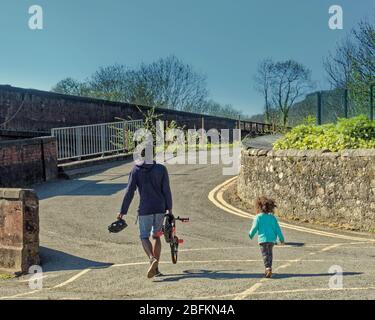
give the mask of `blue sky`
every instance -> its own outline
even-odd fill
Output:
[[[48,90],[58,81],[67,76],[82,80],[95,71],[98,67],[115,63],[136,66],[141,62],[148,62],[172,54],[193,65],[197,71],[207,74],[210,97],[222,103],[228,103],[250,115],[262,111],[262,97],[254,90],[252,78],[259,60],[269,57],[279,60],[292,58],[308,66],[312,71],[313,78],[322,90],[328,86],[322,66],[322,58],[335,47],[335,43],[361,19],[375,13],[375,1],[370,0],[182,0],[6,0],[1,0],[0,19],[1,54],[0,65],[0,83],[29,88]],[[28,7],[34,4],[41,5],[44,11],[44,30],[33,31],[28,28]],[[328,25],[328,7],[334,4],[342,5],[344,13],[344,30],[329,30]]]

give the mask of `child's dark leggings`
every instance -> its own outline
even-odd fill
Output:
[[[273,253],[273,249],[274,243],[270,242],[260,243],[261,252],[263,257],[265,268],[272,268]]]

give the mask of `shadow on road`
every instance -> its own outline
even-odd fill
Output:
[[[285,242],[285,245],[289,246],[300,247],[304,246],[305,244],[306,243],[294,242]]]
[[[276,274],[278,273],[275,274],[271,277],[275,279],[294,278],[301,278],[307,277],[305,278],[312,277],[330,277],[338,274],[331,273],[327,273],[307,274]],[[343,272],[342,275],[345,276],[352,276],[364,274],[361,272]]]
[[[264,278],[264,273],[237,273],[232,271],[226,270],[220,270],[216,271],[210,270],[186,270],[181,274],[165,274],[163,278],[158,278],[158,282],[174,282],[186,279],[192,279],[203,278],[207,279],[220,280],[241,279],[260,278]],[[275,279],[294,278],[305,277],[320,277],[331,276],[335,274],[329,273],[319,273],[317,274],[274,274],[273,277]],[[363,274],[360,272],[344,272],[342,276],[351,276]],[[233,271],[238,271],[237,269]]]
[[[248,273],[235,273],[236,270],[215,270],[217,271],[211,270],[184,270],[182,274],[167,274],[162,278],[157,278],[162,282],[173,282],[191,278],[198,279],[202,278],[209,279],[217,280],[236,279],[262,278],[264,274]]]
[[[38,194],[39,199],[42,200],[53,197],[58,196],[109,196],[123,190],[127,187],[127,183],[103,183],[102,180],[97,181],[89,180],[78,180],[74,181],[72,180],[67,182],[65,186],[55,184],[55,185],[49,184],[51,185],[46,184],[36,189]],[[43,186],[47,186],[44,189]]]
[[[110,267],[113,263],[106,263],[94,261],[82,258],[60,251],[44,247],[40,247],[40,254],[42,267],[44,272],[56,271],[81,270],[89,268],[105,268]]]
[[[85,181],[86,183],[82,186],[64,194],[60,194],[58,195],[80,196],[109,196],[118,192],[125,189],[128,185],[125,183],[103,183],[99,181]]]

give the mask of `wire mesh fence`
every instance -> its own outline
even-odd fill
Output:
[[[370,119],[374,120],[374,85],[370,85],[370,86],[363,88],[361,92],[355,91],[355,92],[349,89],[339,89],[315,92],[306,96],[304,100],[295,104],[291,109],[289,113],[289,125],[294,126],[303,123],[306,118],[316,118],[317,124],[335,123],[340,118],[349,118],[361,115],[366,115]]]

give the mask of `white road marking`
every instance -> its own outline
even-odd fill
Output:
[[[324,288],[312,288],[298,289],[282,290],[262,291],[257,291],[253,290],[249,295],[261,295],[263,294],[268,295],[275,294],[296,293],[312,292],[327,291],[338,291],[336,292],[345,291],[358,291],[375,290],[375,287],[363,287],[341,288],[331,288],[328,287]],[[215,296],[205,296],[195,297],[191,299],[206,300],[211,299],[226,298],[235,297],[239,294],[237,293],[233,293],[231,294],[227,294]]]
[[[24,296],[33,294],[39,292],[40,292],[43,290],[49,290],[62,287],[67,285],[68,284],[73,282],[91,270],[92,269],[84,269],[77,274],[65,281],[53,287],[49,288],[45,288],[40,290],[36,290],[18,294],[11,296],[0,297],[0,300],[8,299],[12,299]],[[26,282],[27,281],[21,280],[22,282]]]
[[[74,276],[70,278],[64,282],[57,285],[52,288],[59,288],[67,285],[68,284],[73,282],[82,276],[92,270],[89,268],[83,270]]]
[[[260,281],[256,283],[248,289],[236,295],[233,300],[241,300],[245,298],[254,292],[261,286],[263,281]]]
[[[263,279],[253,285],[248,289],[235,295],[233,300],[241,300],[245,299],[250,295],[254,293],[261,285],[264,281],[268,281],[271,279],[264,278]],[[304,256],[289,262],[283,265],[282,265],[275,269],[276,272],[282,269],[289,267],[294,263],[303,261]],[[345,243],[340,243],[342,244],[338,244],[330,245],[318,251],[319,252],[325,252],[336,248]]]
[[[21,279],[23,280],[19,279],[19,281],[17,278],[17,281],[21,283],[25,283],[28,282],[26,283],[30,282],[31,279]],[[44,279],[48,277],[48,275],[45,275],[38,277],[38,279]]]
[[[12,296],[8,296],[0,297],[0,300],[13,299],[19,297],[26,296],[24,295],[32,294],[38,292],[40,292],[40,290],[36,290],[32,291],[24,293],[17,294]]]
[[[195,248],[179,249],[179,252],[184,252],[205,251],[226,250],[240,250],[253,248],[253,249],[257,248],[254,246],[237,246],[233,247],[217,247],[199,248]],[[293,248],[297,249],[304,248],[314,248],[331,245],[335,245],[336,244],[328,243],[317,243],[319,244],[300,245],[302,246],[294,245],[290,245],[286,244],[282,245],[276,245],[275,244],[274,249],[282,249]],[[350,243],[345,243],[345,246],[341,246],[342,243],[340,243],[340,247],[343,248],[355,248],[356,245],[364,244],[368,244],[368,242],[352,242]],[[362,246],[361,249],[375,249],[375,242],[373,246]]]

